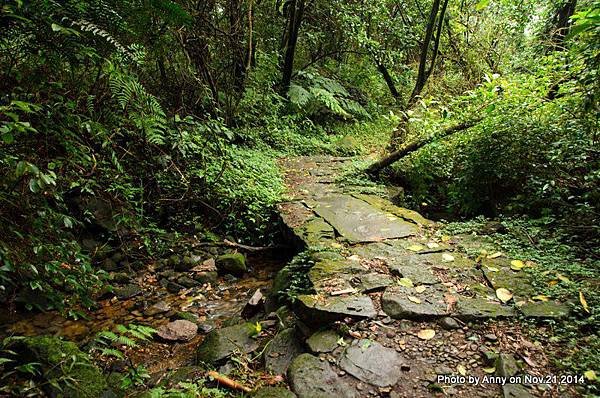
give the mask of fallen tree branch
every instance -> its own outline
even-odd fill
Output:
[[[213,379],[219,384],[234,390],[242,391],[249,393],[253,390],[252,389],[237,382],[229,378],[214,371],[210,371],[206,374]]]
[[[383,169],[387,167],[411,153],[419,149],[428,144],[444,138],[455,133],[471,128],[480,122],[484,118],[479,118],[467,121],[451,127],[445,130],[439,135],[430,137],[424,140],[418,141],[413,141],[406,144],[396,151],[393,152],[386,157],[374,163],[365,170],[368,175],[376,175]]]

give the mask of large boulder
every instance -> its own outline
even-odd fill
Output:
[[[40,363],[41,373],[47,382],[46,387],[50,396],[59,396],[77,398],[92,398],[105,396],[110,396],[110,389],[106,379],[102,374],[99,368],[93,365],[88,355],[80,350],[75,343],[66,341],[56,337],[46,336],[35,336],[16,340],[10,345],[10,349],[18,354],[17,362],[22,364],[34,362]],[[59,385],[61,390],[54,386]]]
[[[237,276],[241,276],[247,271],[246,260],[243,254],[239,253],[232,253],[219,256],[216,260],[216,265],[218,270],[223,273],[228,273]]]
[[[197,353],[197,362],[213,366],[221,364],[235,352],[248,353],[255,351],[258,347],[257,341],[252,337],[256,327],[251,323],[242,323],[244,324],[234,325],[210,332],[198,348]]]

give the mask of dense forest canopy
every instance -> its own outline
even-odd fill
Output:
[[[363,170],[380,183],[402,187],[402,203],[433,218],[478,224],[484,217],[497,219],[529,237],[524,240],[547,254],[544,259],[575,282],[560,292],[583,293],[593,311],[573,326],[597,331],[600,302],[598,283],[600,204],[600,103],[600,0],[274,0],[7,0],[0,5],[0,301],[9,308],[66,311],[74,316],[95,305],[95,296],[111,281],[102,266],[108,251],[121,246],[133,263],[168,256],[174,242],[192,234],[201,240],[220,234],[232,241],[254,245],[273,245],[279,241],[275,204],[285,199],[283,180],[276,159],[294,155],[360,156],[362,160],[350,179],[367,178]],[[565,364],[585,371],[600,346],[595,335],[591,356]]]

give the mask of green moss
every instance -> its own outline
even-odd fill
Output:
[[[247,271],[246,260],[243,254],[239,253],[232,253],[230,254],[226,254],[218,257],[216,263],[218,269],[235,275],[241,275]]]
[[[62,392],[54,391],[55,395],[76,398],[87,398],[100,397],[109,388],[106,380],[98,368],[91,363],[88,355],[79,350],[76,344],[55,337],[45,336],[26,338],[23,342],[26,352],[24,357],[30,357],[41,364],[44,376],[47,380],[56,382],[62,387]]]

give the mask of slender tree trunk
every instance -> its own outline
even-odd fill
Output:
[[[400,95],[396,88],[395,84],[386,66],[381,63],[377,61],[376,60],[376,64],[379,71],[382,75],[389,89],[391,94],[395,99],[399,99]]]
[[[284,57],[282,67],[281,94],[287,96],[291,82],[292,77],[296,45],[304,11],[305,4],[305,0],[292,0],[288,8],[288,21],[286,31],[284,38]]]

